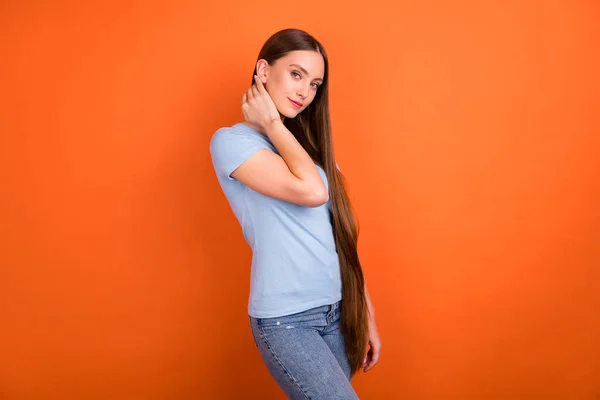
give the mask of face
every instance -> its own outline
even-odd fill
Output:
[[[316,51],[304,50],[291,52],[279,59],[271,67],[263,58],[257,62],[257,73],[282,116],[290,118],[294,118],[307,107],[314,99],[324,78],[324,61],[322,55]]]

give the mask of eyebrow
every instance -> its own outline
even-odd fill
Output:
[[[290,68],[292,66],[294,66],[298,68],[304,73],[307,75],[309,75],[309,73],[301,66],[297,64],[290,64]],[[323,82],[322,81],[324,80],[321,78],[315,78],[315,80]]]

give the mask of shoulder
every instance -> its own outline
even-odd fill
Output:
[[[228,176],[251,156],[255,153],[262,149],[266,149],[271,150],[268,144],[263,140],[258,137],[259,133],[251,131],[253,129],[246,129],[238,124],[228,127],[221,127],[214,132],[210,140],[210,152],[213,162],[214,167],[220,175]]]
[[[210,148],[211,152],[222,150],[229,150],[233,148],[242,150],[241,149],[258,146],[269,149],[274,150],[271,142],[262,134],[249,128],[242,126],[239,123],[232,126],[222,127],[216,130],[213,134],[210,140]]]
[[[209,147],[211,152],[216,152],[228,147],[234,145],[236,140],[246,137],[245,133],[238,131],[232,127],[221,127],[216,130],[212,135],[210,139]]]
[[[230,140],[239,138],[248,139],[260,139],[261,134],[255,132],[251,129],[246,129],[238,123],[231,126],[225,126],[217,129],[213,134],[210,140],[211,144],[214,142],[218,142]]]
[[[210,141],[211,145],[216,142],[222,141],[232,137],[234,136],[236,132],[233,127],[227,126],[223,127],[221,127],[216,130],[212,135]]]

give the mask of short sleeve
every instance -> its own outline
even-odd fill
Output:
[[[212,137],[210,143],[210,150],[213,166],[217,175],[231,180],[235,180],[231,175],[239,166],[255,153],[263,148],[268,148],[256,138],[244,132],[236,131],[230,129],[220,128]]]

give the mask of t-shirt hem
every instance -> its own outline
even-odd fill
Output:
[[[248,316],[255,318],[271,318],[280,317],[297,313],[309,310],[309,309],[321,306],[333,304],[343,299],[341,296],[337,296],[332,299],[331,298],[321,299],[298,305],[295,305],[286,309],[278,310],[265,313],[258,312],[250,310],[248,312]]]

